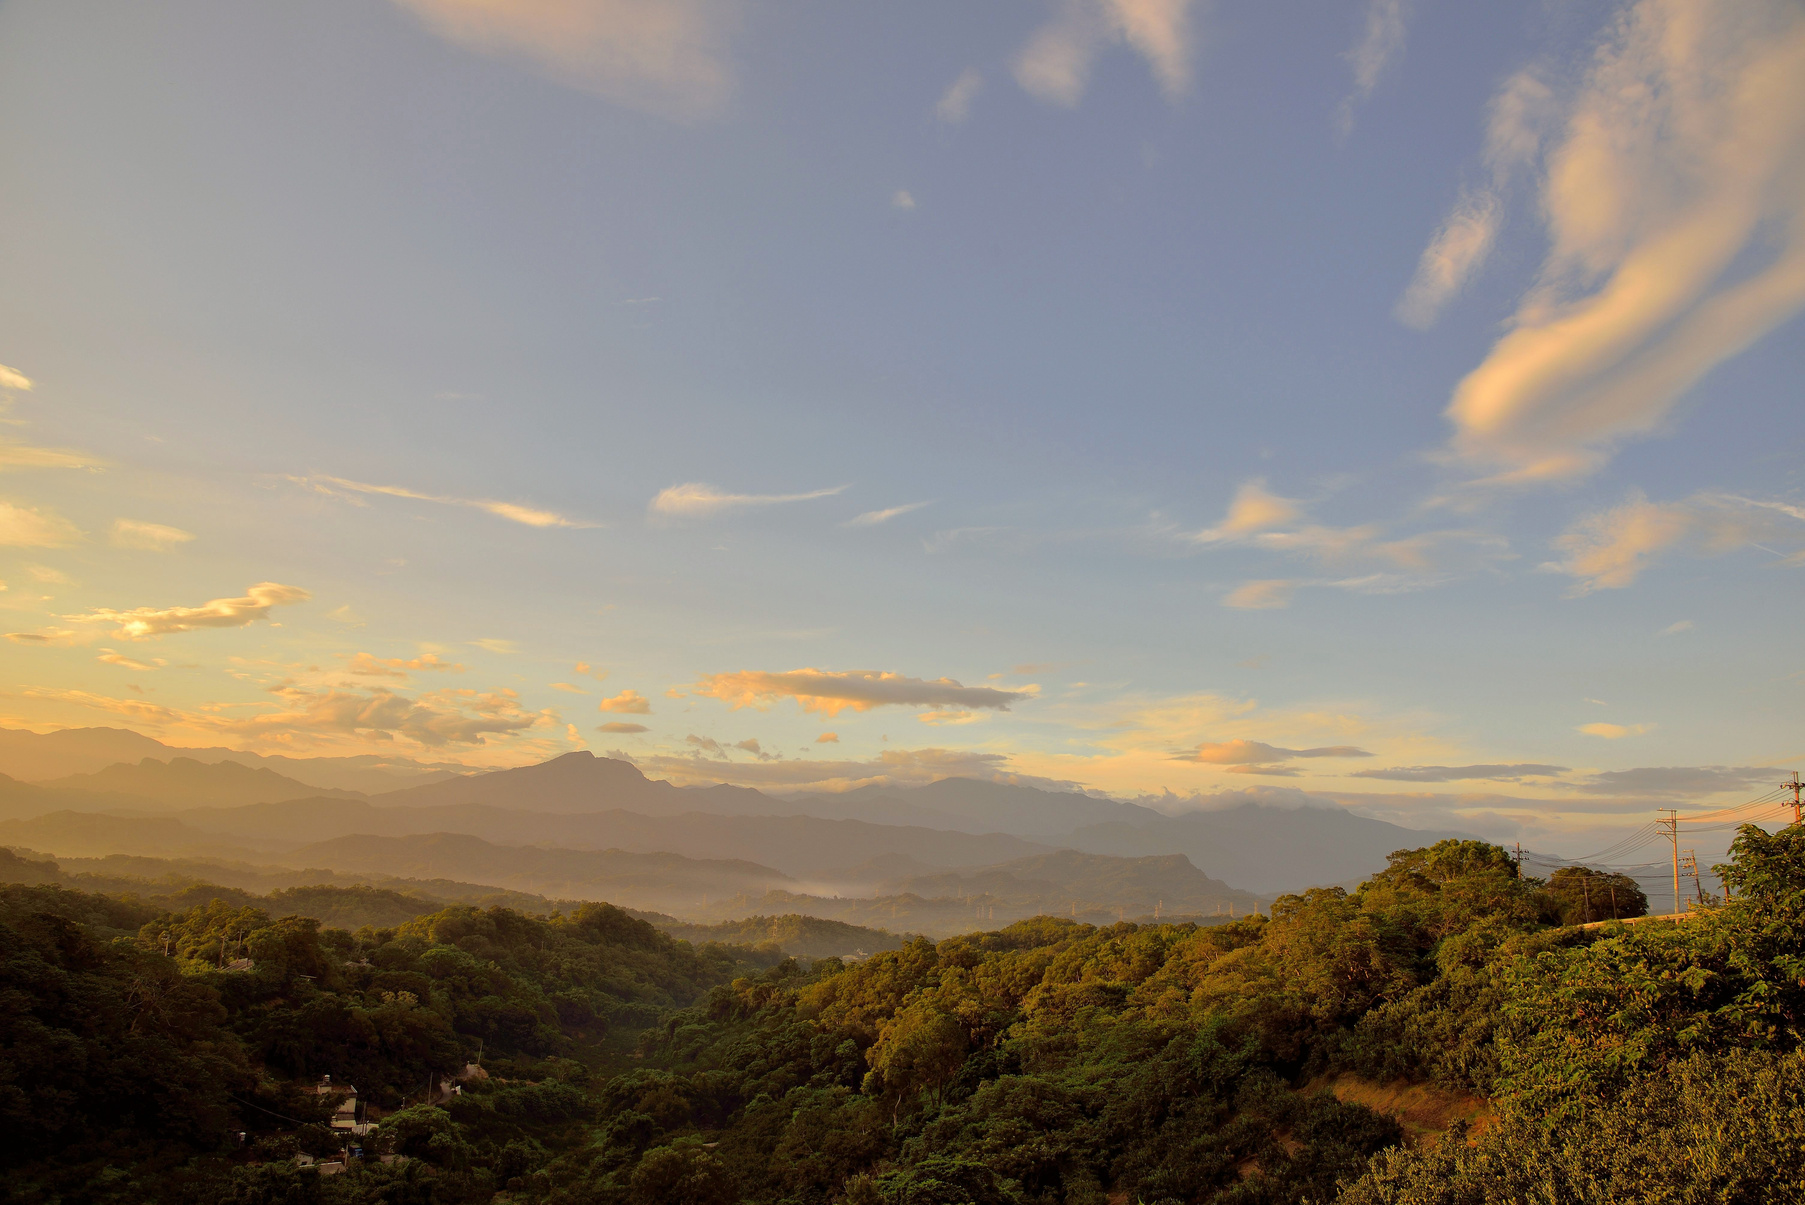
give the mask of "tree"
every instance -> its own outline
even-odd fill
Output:
[[[1573,925],[1612,919],[1625,919],[1647,915],[1648,900],[1633,878],[1622,874],[1598,870],[1584,866],[1566,866],[1555,870],[1544,890],[1559,903],[1562,923]]]

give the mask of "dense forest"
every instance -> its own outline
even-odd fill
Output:
[[[1646,910],[1632,883],[1577,869],[1546,882],[1524,877],[1501,848],[1467,841],[1402,852],[1356,890],[1316,889],[1233,923],[1094,926],[1046,917],[933,943],[920,939],[857,962],[771,960],[746,946],[683,943],[614,907],[592,904],[547,917],[461,904],[390,927],[339,928],[217,899],[180,910],[51,885],[0,887],[0,1175],[20,1202],[507,1203],[956,1205],[962,1203],[1348,1202],[1354,1205],[1552,1201],[1754,1202],[1804,1199],[1805,829],[1774,834],[1744,828],[1722,873],[1732,898],[1677,922],[1600,919],[1600,898],[1622,917]],[[341,1094],[315,1090],[323,1076],[355,1089],[375,1128],[348,1161],[328,1122]],[[1427,1125],[1384,1107],[1404,1088],[1447,1106]]]

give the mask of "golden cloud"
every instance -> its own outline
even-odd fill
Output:
[[[1189,15],[1195,0],[1065,0],[1054,17],[1033,34],[1014,62],[1014,75],[1021,87],[1040,99],[1070,107],[1082,98],[1096,57],[1108,46],[1125,43],[1145,57],[1164,94],[1175,100],[1190,84],[1194,39]]]
[[[598,524],[571,519],[555,512],[521,504],[487,499],[432,495],[397,486],[370,484],[329,476],[289,477],[290,481],[329,496],[344,498],[348,495],[380,495],[481,510],[506,520],[537,528],[594,528]]]
[[[1302,749],[1293,749],[1274,746],[1263,742],[1236,738],[1225,742],[1205,742],[1195,749],[1173,759],[1223,766],[1238,766],[1281,762],[1298,758],[1366,758],[1374,755],[1365,750],[1351,746],[1332,746]]]
[[[16,369],[0,364],[0,389],[20,391],[31,391],[34,387],[32,381]]]
[[[333,688],[316,690],[285,683],[270,690],[280,701],[271,712],[247,717],[222,715],[223,706],[208,710],[180,710],[135,699],[119,699],[79,691],[36,688],[23,692],[29,697],[55,700],[125,715],[152,725],[284,744],[350,738],[360,742],[405,740],[430,749],[452,745],[481,746],[492,737],[509,737],[538,728],[556,727],[560,724],[554,712],[525,712],[513,690],[444,689],[409,698],[381,686],[362,691]]]
[[[241,627],[267,616],[272,607],[306,601],[312,597],[308,590],[266,581],[250,587],[243,597],[214,599],[198,607],[141,608],[125,611],[102,609],[70,618],[80,622],[117,624],[116,636],[132,639],[144,639],[203,628]]]
[[[105,467],[107,462],[102,459],[68,449],[46,448],[6,442],[0,442],[0,469],[21,468],[50,468],[93,469]]]
[[[877,707],[891,705],[963,711],[974,709],[1008,710],[1011,704],[1031,697],[1031,691],[1008,691],[985,687],[967,687],[949,677],[931,681],[878,671],[829,671],[807,668],[784,672],[743,671],[703,677],[692,693],[728,702],[736,709],[750,706],[763,707],[780,698],[796,698],[804,712],[836,716],[846,710],[861,712]]]
[[[164,552],[193,540],[193,534],[176,527],[121,518],[115,521],[110,531],[110,542],[117,547],[147,551]]]
[[[485,0],[395,0],[441,37],[479,52],[525,60],[558,83],[677,120],[695,120],[718,112],[733,91],[734,81],[728,50],[729,36],[737,24],[738,5],[728,0]]]
[[[1490,483],[1530,483],[1586,473],[1601,463],[1613,443],[1664,424],[1679,398],[1716,365],[1742,351],[1805,305],[1805,193],[1797,184],[1805,165],[1805,9],[1792,0],[1638,0],[1611,23],[1582,84],[1559,114],[1559,130],[1543,160],[1541,205],[1551,242],[1537,281],[1485,359],[1459,383],[1448,407],[1456,456],[1500,469]]]
[[[0,502],[0,546],[17,547],[55,548],[71,546],[81,540],[83,534],[77,527],[51,510]]]
[[[426,671],[463,672],[467,669],[463,664],[444,661],[437,654],[429,653],[410,659],[395,658],[379,659],[366,652],[359,652],[348,659],[346,671],[354,675],[361,676],[406,679],[409,671],[421,672]]]
[[[1279,609],[1289,605],[1296,583],[1285,579],[1262,579],[1244,582],[1228,594],[1223,600],[1223,606],[1240,609]]]
[[[1612,740],[1620,739],[1629,736],[1643,735],[1652,730],[1654,726],[1647,724],[1621,725],[1605,722],[1595,722],[1578,727],[1577,732]]]
[[[1571,594],[1582,595],[1600,589],[1626,588],[1664,552],[1683,546],[1707,553],[1721,553],[1755,544],[1784,556],[1787,564],[1805,564],[1805,508],[1782,502],[1744,498],[1735,495],[1697,494],[1676,503],[1652,503],[1639,491],[1632,491],[1624,503],[1580,518],[1552,543],[1566,556],[1541,568],[1578,578]]]
[[[634,690],[629,689],[616,696],[602,700],[598,705],[598,709],[603,712],[629,714],[651,714],[650,701]]]

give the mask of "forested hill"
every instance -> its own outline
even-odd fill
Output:
[[[0,888],[0,1172],[13,1199],[29,1202],[432,1203],[666,1205],[1010,1205],[1346,1202],[1350,1205],[1462,1205],[1523,1200],[1751,1202],[1805,1200],[1805,1052],[1805,830],[1743,830],[1724,875],[1735,899],[1685,920],[1583,926],[1598,884],[1579,871],[1547,883],[1523,877],[1500,848],[1456,840],[1401,853],[1357,890],[1317,889],[1230,924],[1088,925],[1047,917],[937,943],[918,939],[850,966],[833,959],[756,968],[723,946],[689,946],[606,904],[548,918],[458,906],[388,929],[337,930],[219,901],[178,912],[48,886]],[[300,1163],[343,1148],[323,1124],[337,1098],[311,1091],[323,1074],[356,1086],[376,1128],[334,1175]],[[449,1095],[440,1085],[480,1055],[486,1070]]]

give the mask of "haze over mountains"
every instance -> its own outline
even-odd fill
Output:
[[[227,750],[177,750],[120,729],[41,734],[0,732],[0,845],[66,857],[136,856],[223,859],[246,864],[468,882],[556,898],[599,898],[701,922],[776,911],[939,932],[1048,912],[1094,918],[1245,913],[1280,892],[1358,878],[1383,865],[1386,853],[1449,835],[1400,828],[1294,792],[1287,807],[1268,800],[1178,815],[1088,794],[953,777],[925,786],[777,796],[733,786],[682,787],[647,777],[632,763],[576,751],[534,766],[462,775],[369,759],[259,758],[254,766]],[[131,761],[91,764],[115,751],[138,755]],[[391,789],[372,791],[323,784],[350,781]]]

